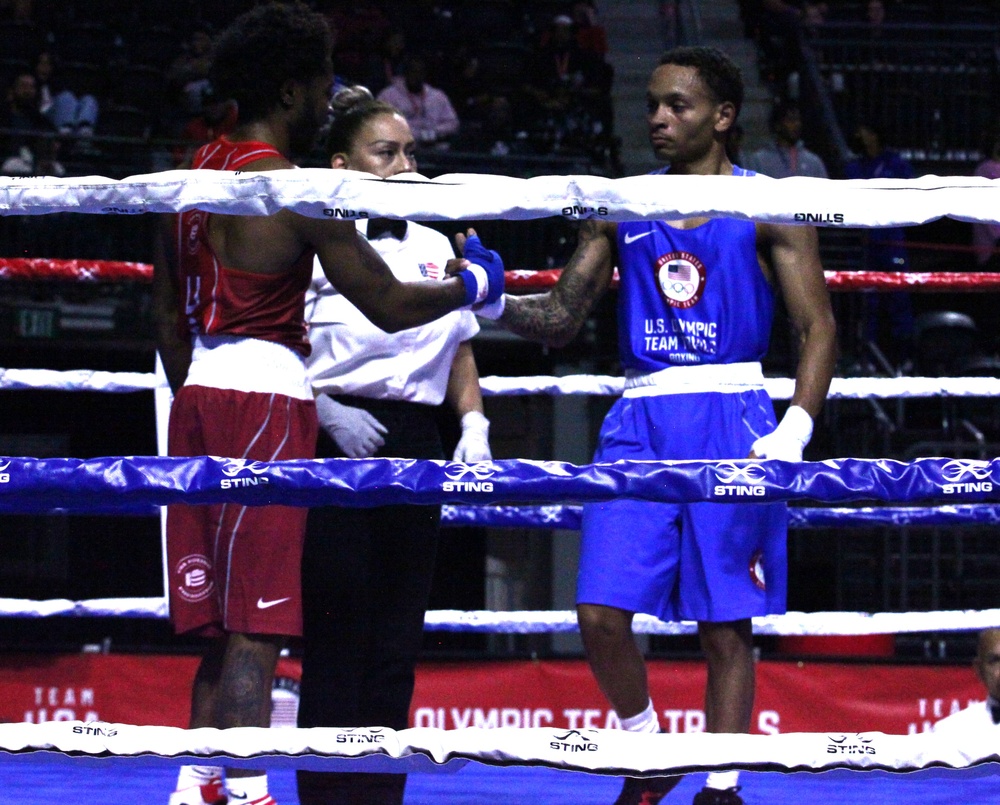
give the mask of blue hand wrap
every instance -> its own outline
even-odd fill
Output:
[[[467,238],[464,249],[464,257],[470,261],[483,267],[487,274],[489,287],[483,303],[490,303],[495,301],[503,294],[505,278],[503,261],[496,251],[485,249],[477,235]],[[468,295],[469,282],[472,278],[466,279],[462,277],[466,281],[467,299]]]

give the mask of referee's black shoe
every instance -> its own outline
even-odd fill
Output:
[[[744,805],[744,801],[738,794],[740,788],[739,786],[722,790],[705,787],[695,795],[692,805]]]
[[[621,792],[613,805],[657,805],[681,780],[681,776],[669,776],[671,777],[633,778],[625,778]]]

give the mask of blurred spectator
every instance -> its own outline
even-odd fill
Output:
[[[377,99],[396,107],[407,120],[418,142],[425,145],[443,141],[455,135],[459,129],[459,119],[447,95],[441,90],[426,83],[426,63],[421,56],[412,55],[406,58],[403,75],[394,79],[392,83],[378,94]]]
[[[498,157],[526,155],[533,153],[526,131],[516,128],[511,101],[502,95],[489,98],[484,107],[482,116],[470,122],[463,121],[461,133],[454,143],[455,150],[488,154]]]
[[[597,20],[597,10],[592,0],[581,0],[573,4],[572,17],[575,28],[576,41],[580,49],[601,59],[606,57],[608,50],[608,46],[606,29]]]
[[[867,179],[884,178],[913,179],[914,171],[910,163],[896,152],[885,146],[883,136],[873,123],[863,122],[855,127],[850,142],[852,149],[858,156],[845,165],[845,178],[850,179]],[[890,349],[886,352],[899,363],[911,357],[915,325],[910,293],[904,292],[879,293],[867,292],[863,294],[866,338],[876,342],[880,323],[880,308],[884,308],[888,314]],[[867,270],[905,272],[909,270],[909,263],[905,231],[901,226],[867,229]]]
[[[758,43],[764,56],[762,68],[775,85],[783,85],[791,73],[799,70],[799,55],[796,41],[804,16],[803,3],[792,0],[757,0],[749,4],[750,28],[756,32]]]
[[[60,134],[88,138],[93,136],[99,114],[99,102],[94,95],[87,93],[77,95],[62,83],[58,74],[56,57],[48,51],[42,51],[36,60],[35,73],[39,102],[39,111],[48,118]]]
[[[482,69],[481,62],[468,43],[460,43],[455,47],[450,56],[448,67],[443,72],[442,90],[447,94],[461,121],[463,130],[467,124],[481,123],[494,95],[488,88]]]
[[[611,89],[612,68],[601,59],[581,49],[576,39],[572,17],[560,14],[554,17],[548,31],[542,38],[532,61],[525,93],[535,107],[528,112],[541,122],[543,136],[551,141],[551,150],[567,148],[584,151],[611,134],[612,122]]]
[[[974,223],[972,227],[972,243],[975,249],[975,260],[979,269],[993,271],[1000,270],[1000,255],[997,251],[1000,246],[1000,223]],[[974,175],[993,180],[1000,178],[1000,131],[994,131],[987,139],[984,159],[975,168]]]
[[[381,57],[383,46],[392,29],[390,20],[374,0],[334,0],[331,11],[326,14],[335,33],[334,62],[337,72],[343,76],[348,83],[357,83],[371,87],[382,84],[384,72]]]
[[[402,76],[407,49],[407,36],[402,30],[394,30],[388,35],[383,44],[382,51],[382,71],[381,80],[375,85],[367,87],[376,94],[391,83],[396,78]]]
[[[24,71],[15,76],[7,92],[6,101],[0,114],[0,129],[9,130],[3,137],[3,147],[0,153],[2,160],[2,173],[6,175],[65,175],[65,169],[56,159],[58,144],[52,124],[39,110],[38,91],[36,79],[32,72]]]
[[[166,76],[168,91],[171,97],[179,99],[182,112],[189,117],[198,116],[201,112],[201,105],[204,95],[209,88],[209,72],[213,39],[210,29],[202,27],[193,31],[182,47],[182,51],[167,70]]]
[[[828,178],[827,170],[821,158],[801,143],[802,123],[801,111],[796,103],[782,99],[775,104],[770,115],[769,122],[773,141],[748,156],[744,167],[773,178],[783,178],[793,176],[802,176]]]
[[[227,134],[234,129],[237,123],[238,113],[235,101],[218,97],[209,85],[200,103],[201,111],[187,122],[181,133],[181,139],[190,144],[186,147],[178,147],[174,149],[174,164],[179,165],[187,161],[197,147]]]
[[[881,36],[886,17],[886,9],[883,0],[867,0],[865,7],[865,19],[868,25],[869,32],[874,39]]]

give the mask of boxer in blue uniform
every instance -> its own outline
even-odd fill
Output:
[[[489,313],[515,333],[559,347],[574,336],[612,280],[614,264],[620,266],[619,342],[627,389],[605,419],[595,461],[776,458],[799,461],[829,387],[835,360],[835,325],[819,259],[815,229],[725,219],[694,218],[675,221],[615,223],[589,220],[582,224],[577,248],[555,287],[546,294],[503,298]],[[784,612],[786,584],[786,513],[783,504],[664,504],[624,500],[585,506],[577,600],[580,628],[591,669],[626,730],[659,732],[658,716],[649,696],[645,664],[631,631],[635,612],[696,621],[708,668],[705,702],[707,731],[748,732],[755,689],[751,617]],[[663,174],[731,175],[755,182],[753,175],[733,165],[726,156],[726,138],[742,104],[743,88],[738,68],[722,53],[712,48],[677,48],[665,54],[650,80],[647,93],[650,142],[658,158],[670,164]],[[760,362],[768,347],[776,287],[780,290],[798,337],[799,358],[792,401],[779,425],[764,389]],[[659,802],[679,778],[626,779],[616,805]],[[740,805],[736,773],[712,773],[695,799],[696,805]]]

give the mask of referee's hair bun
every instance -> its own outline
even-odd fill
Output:
[[[330,104],[335,117],[343,116],[374,100],[374,95],[368,88],[362,85],[352,85],[339,90],[332,96]]]

